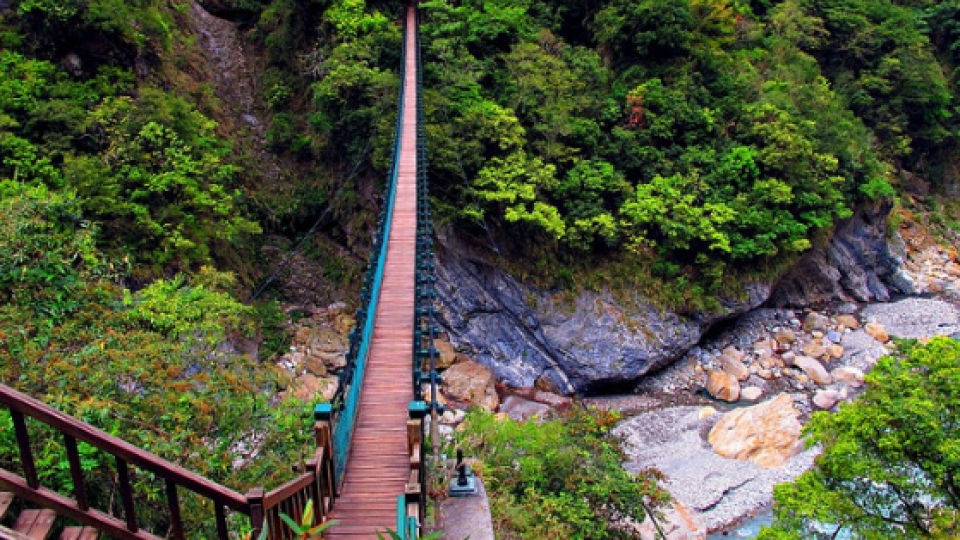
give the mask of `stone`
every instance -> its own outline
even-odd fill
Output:
[[[437,359],[437,367],[440,371],[446,369],[453,365],[456,358],[457,353],[452,343],[444,340],[434,340],[434,346],[439,353],[439,357]]]
[[[864,385],[864,374],[861,369],[854,367],[839,367],[831,371],[831,375],[835,381],[842,382],[854,388],[858,388]]]
[[[820,358],[826,355],[827,351],[825,347],[820,344],[815,342],[812,342],[805,345],[802,349],[803,354],[810,357],[815,358]]]
[[[295,380],[293,394],[297,398],[306,401],[313,401],[319,394],[327,403],[332,399],[337,387],[338,381],[336,377],[321,378],[311,373],[306,373]]]
[[[500,412],[506,413],[511,419],[518,421],[523,421],[532,418],[542,418],[549,412],[550,408],[548,405],[534,401],[525,399],[516,395],[509,395],[503,401],[500,406]]]
[[[835,320],[838,325],[844,328],[855,330],[860,328],[860,324],[856,317],[852,315],[842,314],[836,316]]]
[[[889,335],[883,326],[883,325],[876,323],[868,323],[863,327],[866,333],[881,343],[887,343],[890,339]]]
[[[775,333],[774,338],[779,344],[786,345],[790,345],[794,343],[797,339],[795,331],[789,328],[782,328]]]
[[[432,401],[433,397],[431,390],[431,386],[428,381],[421,384],[424,400],[428,402]],[[436,397],[438,404],[446,407],[448,403],[447,399],[444,395],[442,391],[438,391]]]
[[[833,389],[822,389],[817,391],[813,398],[813,402],[818,408],[826,410],[832,408],[838,401],[840,399],[838,391]]]
[[[824,337],[824,332],[819,330],[815,330],[810,333],[813,338],[819,341],[820,339]]]
[[[708,393],[714,398],[730,402],[735,402],[739,399],[740,389],[739,380],[734,376],[726,372],[722,371],[711,370],[708,375],[707,388]]]
[[[722,350],[722,356],[729,357],[737,360],[742,362],[745,356],[745,353],[735,346],[730,345]]]
[[[313,357],[307,357],[303,364],[307,372],[308,372],[318,377],[324,377],[327,373],[327,367],[321,358]]]
[[[746,380],[750,375],[749,369],[743,364],[742,359],[744,356],[737,348],[726,348],[720,358],[720,364],[723,371],[735,377],[740,381]]]
[[[824,331],[828,330],[829,318],[824,315],[817,312],[811,312],[804,318],[802,327],[805,332]]]
[[[712,406],[707,406],[701,408],[698,412],[698,419],[703,420],[711,417],[717,414],[718,411]]]
[[[760,387],[754,386],[750,386],[742,389],[741,392],[741,399],[748,401],[758,401],[762,395],[763,391]]]
[[[830,374],[825,368],[822,363],[815,359],[807,356],[798,356],[794,361],[794,365],[799,368],[814,382],[820,385],[824,385],[832,383],[833,379]]]
[[[535,389],[541,391],[559,395],[562,394],[555,381],[545,372],[537,378],[534,384]]]
[[[774,378],[774,375],[771,369],[760,369],[757,374],[759,377],[765,380],[770,380]]]
[[[749,461],[766,468],[781,467],[787,460],[800,452],[804,448],[800,438],[801,425],[798,419],[800,413],[794,405],[794,401],[789,394],[781,393],[776,398],[754,406],[742,408],[726,413],[709,432],[708,439],[715,453],[723,457]]]
[[[840,343],[842,340],[842,334],[834,330],[830,330],[832,331],[827,332],[826,337],[830,342],[835,343]]]
[[[705,540],[707,536],[707,528],[696,513],[679,501],[673,500],[671,508],[665,510],[662,515],[658,517],[656,525],[652,522],[649,516],[636,528],[636,538],[666,540]]]
[[[451,399],[477,405],[487,410],[492,411],[498,407],[499,401],[494,384],[493,372],[477,362],[464,362],[466,363],[455,364],[445,371],[443,375],[443,392]]]
[[[845,351],[843,347],[837,344],[834,344],[827,347],[827,352],[828,356],[832,359],[839,359],[843,357]]]
[[[780,356],[784,366],[793,366],[793,363],[797,355],[792,351],[787,351]]]
[[[761,358],[772,355],[775,352],[779,345],[777,341],[773,339],[763,339],[756,341],[753,345],[753,353],[757,356]]]
[[[348,336],[350,331],[356,326],[356,318],[351,314],[345,313],[341,313],[335,316],[333,325],[335,330],[341,335]]]
[[[550,392],[539,390],[535,390],[532,395],[533,400],[547,405],[553,409],[562,411],[570,408],[574,401],[569,397]]]

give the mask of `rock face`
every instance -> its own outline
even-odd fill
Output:
[[[853,217],[840,223],[826,246],[813,249],[783,276],[773,291],[769,303],[774,306],[783,307],[787,306],[800,307],[837,301],[849,302],[888,301],[893,293],[911,294],[915,292],[909,281],[902,276],[900,259],[891,250],[886,240],[886,216],[891,208],[885,207],[859,209]]]
[[[608,293],[585,291],[573,299],[557,298],[549,292],[526,286],[505,272],[454,252],[453,240],[442,239],[444,245],[438,251],[437,283],[438,299],[443,308],[440,322],[458,348],[468,349],[473,358],[492,369],[500,382],[515,388],[534,386],[539,378],[548,377],[559,392],[568,393],[633,381],[650,371],[670,364],[698,342],[706,331],[717,322],[749,311],[764,301],[771,290],[767,284],[749,284],[743,299],[727,302],[720,313],[681,314],[659,309],[638,295],[631,308],[623,306]]]
[[[802,451],[802,444],[799,438],[801,425],[798,419],[799,411],[794,407],[793,400],[788,394],[781,394],[770,401],[751,407],[739,409],[725,414],[710,431],[708,439],[716,453],[724,457],[750,461],[766,468],[780,467],[790,458]]]

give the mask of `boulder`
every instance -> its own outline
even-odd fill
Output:
[[[535,390],[532,396],[533,400],[547,405],[556,410],[564,410],[569,409],[572,405],[573,401],[571,398],[554,393],[539,390]]]
[[[810,312],[804,319],[802,327],[804,331],[809,332],[819,331],[823,332],[827,331],[829,324],[829,318],[824,315],[817,312]]]
[[[794,406],[793,400],[789,394],[781,393],[774,399],[754,406],[742,408],[726,413],[709,432],[708,439],[715,453],[724,457],[749,461],[766,468],[779,467],[803,449],[803,445],[799,438],[802,427],[798,419],[800,413]]]
[[[827,350],[824,346],[816,342],[810,342],[803,347],[802,351],[804,355],[815,358],[821,358],[827,354]]]
[[[444,372],[442,390],[449,398],[474,404],[491,411],[495,410],[499,404],[499,399],[494,384],[493,372],[476,362],[464,362],[466,363],[455,364]]]
[[[548,405],[534,401],[525,399],[516,395],[508,395],[501,404],[499,411],[506,414],[512,419],[518,421],[523,421],[532,418],[540,418],[546,415],[550,409]]]
[[[845,350],[842,345],[834,344],[827,347],[827,352],[828,356],[832,359],[838,359],[843,357]]]
[[[832,408],[840,398],[839,391],[832,389],[822,389],[817,391],[813,398],[813,402],[818,408],[826,410]]]
[[[339,313],[334,318],[333,326],[336,332],[343,336],[348,336],[350,331],[356,326],[356,319],[352,314],[346,313]]]
[[[835,317],[836,324],[844,328],[848,328],[854,330],[860,328],[860,324],[857,318],[854,315],[842,314]]]
[[[311,356],[306,358],[303,364],[307,372],[308,372],[318,377],[324,377],[327,373],[327,367],[321,358]]]
[[[830,374],[825,368],[819,360],[806,356],[798,356],[794,361],[794,365],[799,368],[814,382],[820,385],[824,385],[832,383],[833,379]]]
[[[883,325],[876,323],[868,323],[863,327],[866,333],[881,343],[887,343],[890,339],[889,335]]]
[[[788,351],[784,353],[780,357],[782,361],[784,366],[793,366],[797,355],[792,351]]]
[[[860,388],[864,383],[864,375],[863,371],[855,367],[839,367],[831,371],[831,375],[836,381],[845,383],[854,388]]]
[[[759,400],[763,393],[763,391],[760,387],[754,386],[750,386],[742,389],[741,392],[741,399],[754,402]]]
[[[422,393],[424,400],[430,402],[433,398],[433,396],[429,382],[425,382],[421,384]],[[448,403],[447,399],[444,395],[442,391],[438,391],[436,396],[438,404],[446,407]]]
[[[795,331],[789,328],[782,328],[775,333],[774,338],[777,343],[784,345],[790,345],[794,343],[797,339]]]
[[[726,372],[722,371],[711,370],[708,375],[707,386],[708,393],[714,398],[730,402],[735,402],[739,399],[740,391],[740,387],[739,380],[734,376]]]
[[[322,396],[324,400],[328,402],[332,399],[337,387],[338,381],[336,377],[328,377],[322,378],[310,373],[306,373],[294,380],[293,387],[293,396],[304,401],[311,401],[318,395]]]
[[[434,340],[434,347],[439,351],[439,356],[437,359],[437,368],[441,370],[447,369],[454,364],[457,354],[453,344],[448,341],[442,340]]]
[[[746,380],[750,375],[749,369],[742,363],[743,353],[734,347],[728,347],[724,351],[719,360],[723,371],[735,377],[740,381]]]

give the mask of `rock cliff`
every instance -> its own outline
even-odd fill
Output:
[[[530,387],[539,381],[564,393],[588,391],[633,381],[651,371],[669,364],[699,342],[703,334],[717,322],[742,314],[760,305],[769,296],[770,288],[767,284],[747,284],[742,299],[726,301],[721,312],[685,314],[662,310],[639,297],[629,302],[640,308],[628,308],[606,292],[583,291],[571,300],[524,284],[500,269],[465,255],[447,243],[438,249],[438,298],[442,307],[441,324],[459,348],[493,370],[498,380],[511,387]]]
[[[852,217],[839,223],[825,244],[806,253],[780,280],[774,288],[769,304],[778,307],[799,307],[836,302],[852,302],[888,301],[894,294],[916,294],[912,283],[902,275],[902,253],[895,253],[887,239],[887,218],[890,206],[861,207]]]

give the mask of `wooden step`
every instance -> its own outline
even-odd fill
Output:
[[[90,527],[68,527],[63,530],[60,536],[59,540],[98,540],[99,536],[99,531]]]
[[[13,493],[7,492],[0,492],[0,520],[5,516],[15,497]]]
[[[57,517],[55,512],[51,510],[44,509],[40,510],[24,510],[18,517],[13,527],[15,531],[32,540],[46,540],[50,534],[52,530]]]

